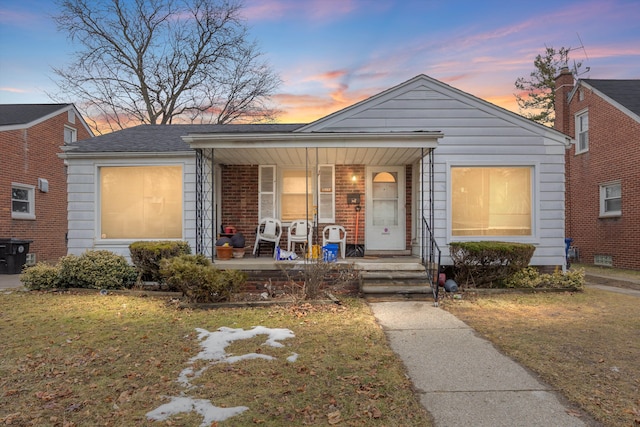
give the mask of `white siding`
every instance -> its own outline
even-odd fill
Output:
[[[68,254],[80,255],[87,250],[108,250],[130,258],[128,247],[134,240],[101,240],[99,233],[99,195],[98,168],[102,166],[134,166],[157,165],[181,165],[183,169],[183,234],[182,239],[188,241],[192,248],[195,249],[195,179],[195,156],[178,156],[170,159],[164,158],[160,159],[135,157],[114,159],[82,159],[70,158],[66,160],[68,167],[67,185],[68,195]]]
[[[530,165],[535,168],[534,199],[534,235],[528,238],[512,239],[508,240],[532,243],[537,247],[532,261],[532,265],[564,265],[564,151],[563,138],[559,133],[549,130],[507,111],[444,84],[423,76],[367,100],[362,103],[310,125],[305,131],[377,131],[381,132],[400,131],[441,131],[444,135],[435,151],[435,233],[437,241],[443,252],[443,264],[451,264],[447,243],[455,239],[450,236],[448,189],[447,177],[451,165],[462,164],[509,165]]]

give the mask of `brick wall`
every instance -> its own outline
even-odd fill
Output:
[[[573,97],[569,106],[568,128],[564,132],[575,137],[575,114],[587,108],[589,113],[589,151],[576,155],[574,145],[566,154],[567,181],[567,199],[566,226],[567,236],[574,239],[573,245],[578,248],[581,262],[593,264],[595,255],[607,255],[613,258],[613,267],[635,269],[640,269],[640,153],[638,143],[640,139],[640,124],[590,90],[582,87],[583,99],[576,93]],[[620,181],[622,189],[622,216],[609,218],[599,218],[600,200],[599,191],[600,185],[612,181]]]
[[[255,242],[255,228],[258,223],[258,165],[223,165],[222,172],[221,216],[223,225],[232,225],[245,236],[246,246],[252,248]],[[365,165],[335,165],[336,200],[336,224],[344,226],[347,232],[347,243],[353,243],[364,244],[364,238],[366,207],[364,198],[365,188]],[[356,216],[355,205],[348,205],[346,196],[351,193],[361,193],[361,212]],[[409,218],[411,209],[407,208],[406,213],[407,232],[406,247],[409,249],[411,225]],[[410,179],[406,179],[406,205],[411,207],[411,196]],[[281,238],[281,247],[287,247],[286,229]],[[322,223],[319,227],[319,240],[321,244],[323,226],[330,225]],[[409,165],[406,171],[408,178],[412,173]],[[358,224],[357,235],[358,240],[356,243],[356,220]],[[354,174],[357,178],[355,185],[352,180]]]
[[[67,211],[67,196],[66,169],[62,160],[56,156],[64,142],[64,124],[76,128],[78,141],[90,136],[77,117],[75,124],[67,122],[68,115],[65,111],[55,117],[26,129],[4,131],[0,131],[0,145],[3,157],[0,168],[0,238],[13,238],[33,240],[29,252],[36,254],[37,261],[57,261],[59,257],[66,255]],[[35,186],[35,220],[12,219],[11,210],[11,182]],[[38,190],[38,178],[48,179],[49,190],[46,194]]]

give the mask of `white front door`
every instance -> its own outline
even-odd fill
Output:
[[[405,166],[386,166],[384,167],[367,167],[366,174],[365,196],[366,200],[365,244],[367,250],[406,250],[405,236],[406,232],[405,221]]]

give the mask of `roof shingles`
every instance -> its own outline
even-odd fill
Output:
[[[286,133],[291,132],[304,125],[298,124],[256,124],[236,125],[232,124],[216,125],[202,125],[173,124],[169,125],[141,125],[96,137],[89,140],[80,141],[69,144],[73,153],[108,152],[175,152],[188,151],[192,150],[181,138],[189,134],[210,133]]]
[[[583,79],[584,82],[604,94],[640,117],[640,79],[630,80],[615,80],[593,79]]]
[[[17,125],[24,125],[68,107],[71,104],[0,104],[0,126]]]

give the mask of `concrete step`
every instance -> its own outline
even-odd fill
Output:
[[[392,284],[370,284],[364,283],[361,288],[361,292],[364,294],[375,294],[394,295],[417,294],[432,294],[432,288],[427,285],[414,285]]]
[[[424,267],[416,268],[412,266],[405,265],[403,269],[399,269],[369,270],[361,272],[360,291],[366,295],[398,295],[421,294],[431,294],[432,290],[426,273]]]

